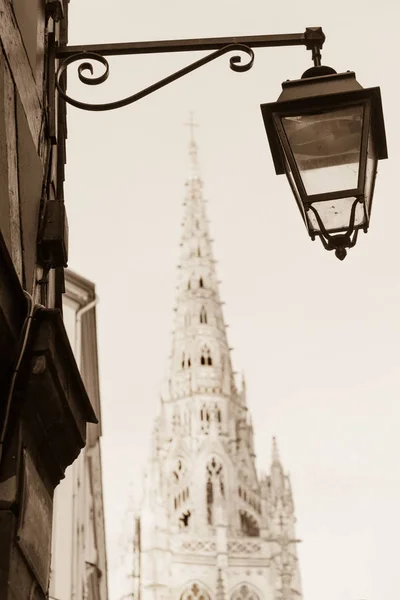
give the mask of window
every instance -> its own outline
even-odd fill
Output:
[[[240,511],[239,516],[240,514],[240,524],[242,533],[246,536],[255,537],[259,536],[260,532],[259,527],[255,519],[245,511]]]
[[[191,281],[189,280],[188,282],[187,289],[190,290],[191,288]]]
[[[206,489],[207,511],[207,518],[208,524],[212,525],[212,516],[213,494],[213,485],[210,477],[208,478]]]
[[[231,600],[259,600],[259,598],[257,594],[245,584],[242,584],[233,594],[231,598]]]
[[[210,366],[213,364],[212,361],[211,352],[208,346],[203,346],[201,349],[200,364],[204,366],[206,365]]]
[[[199,282],[199,287],[202,288],[204,287],[203,283],[203,279],[204,278],[200,277]]]
[[[189,525],[189,521],[191,514],[190,510],[187,510],[183,512],[179,519],[180,525],[182,527],[188,527]]]
[[[181,594],[180,600],[211,600],[209,595],[198,583],[194,583]]]
[[[197,256],[200,257],[201,257],[201,251],[200,247],[198,247],[197,252]]]
[[[205,309],[203,305],[201,308],[200,315],[200,323],[207,324],[207,314]]]
[[[191,361],[190,356],[187,356],[187,358],[184,352],[182,355],[181,366],[182,370],[183,369],[187,366],[189,369],[191,366]]]
[[[200,412],[201,420],[201,421],[205,421],[209,422],[210,418],[209,412],[205,406],[204,405]]]
[[[206,470],[207,470],[206,498],[207,508],[207,518],[209,526],[213,524],[213,506],[216,493],[219,493],[223,498],[225,494],[223,475],[223,467],[221,462],[217,461],[214,456],[207,464]]]
[[[208,433],[210,421],[210,413],[208,408],[206,404],[204,404],[201,409],[200,412],[200,426],[201,432],[205,434]]]

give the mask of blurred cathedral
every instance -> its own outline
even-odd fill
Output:
[[[272,443],[272,461],[269,475],[260,476],[256,471],[252,421],[246,398],[246,386],[243,378],[240,389],[236,387],[222,310],[203,194],[203,185],[198,166],[198,155],[191,125],[190,174],[187,183],[181,243],[180,271],[168,390],[162,400],[152,440],[152,451],[145,478],[144,495],[139,514],[135,519],[131,581],[132,589],[126,597],[141,600],[301,600],[302,596],[296,546],[294,509],[290,482],[282,467],[275,438]]]

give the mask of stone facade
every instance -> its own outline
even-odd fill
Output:
[[[190,146],[191,170],[187,185],[181,243],[180,272],[171,358],[168,393],[163,397],[153,436],[153,448],[146,475],[140,521],[140,537],[136,537],[136,567],[140,581],[134,595],[142,600],[301,600],[301,589],[296,549],[294,508],[289,478],[284,472],[274,439],[270,474],[260,476],[256,470],[252,421],[247,402],[245,380],[237,389],[232,366],[203,196],[203,186],[197,163],[197,148],[192,135]]]

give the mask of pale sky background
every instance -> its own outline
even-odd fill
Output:
[[[380,163],[370,232],[360,238],[343,263],[309,239],[284,176],[276,177],[258,105],[278,99],[283,80],[298,78],[312,62],[305,48],[258,49],[253,69],[244,75],[231,72],[227,55],[132,106],[108,113],[90,113],[68,108],[68,153],[66,199],[70,229],[70,268],[96,283],[99,298],[98,325],[103,421],[104,486],[110,574],[110,600],[118,600],[118,564],[131,523],[126,517],[131,489],[137,500],[163,378],[168,372],[184,187],[188,162],[188,131],[183,125],[193,110],[199,125],[197,137],[218,272],[235,369],[246,373],[249,405],[254,417],[258,468],[269,469],[271,437],[277,435],[283,464],[291,474],[298,522],[299,552],[305,600],[379,600],[399,597],[400,475],[400,403],[399,142],[400,138],[398,37],[400,10],[395,0],[366,3],[362,0],[280,2],[221,0],[73,0],[70,4],[70,44],[298,32],[309,26],[322,26],[327,36],[322,61],[339,71],[354,70],[363,87],[381,86],[390,159]],[[200,54],[113,58],[109,82],[98,88],[85,89],[69,75],[69,91],[83,99],[102,102],[129,95],[202,56]]]

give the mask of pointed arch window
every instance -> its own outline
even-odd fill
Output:
[[[190,279],[188,280],[187,289],[190,290],[191,288],[191,283]]]
[[[208,408],[206,404],[204,404],[201,409],[200,412],[200,424],[201,432],[206,434],[207,433],[208,433],[210,421],[210,413]]]
[[[184,591],[181,595],[180,600],[210,600],[210,596],[200,584],[194,583]]]
[[[244,536],[254,537],[258,537],[260,534],[259,526],[255,519],[248,513],[242,510],[239,512],[240,520],[240,527],[242,532]]]
[[[197,251],[197,256],[200,257],[201,257],[201,250],[199,245]]]
[[[209,347],[205,345],[201,348],[200,363],[201,365],[206,366],[212,366],[213,362],[212,361],[211,351]]]
[[[199,280],[199,287],[202,288],[204,287],[204,284],[203,277],[200,277]]]
[[[242,584],[231,596],[231,600],[259,600],[259,596],[247,585],[246,584]]]
[[[204,306],[201,307],[200,316],[200,323],[205,324],[207,324],[207,314]]]
[[[215,495],[219,493],[223,498],[225,493],[223,470],[223,464],[214,457],[213,456],[207,464],[206,469],[207,474],[206,493],[207,519],[209,525],[213,525],[213,507]]]

